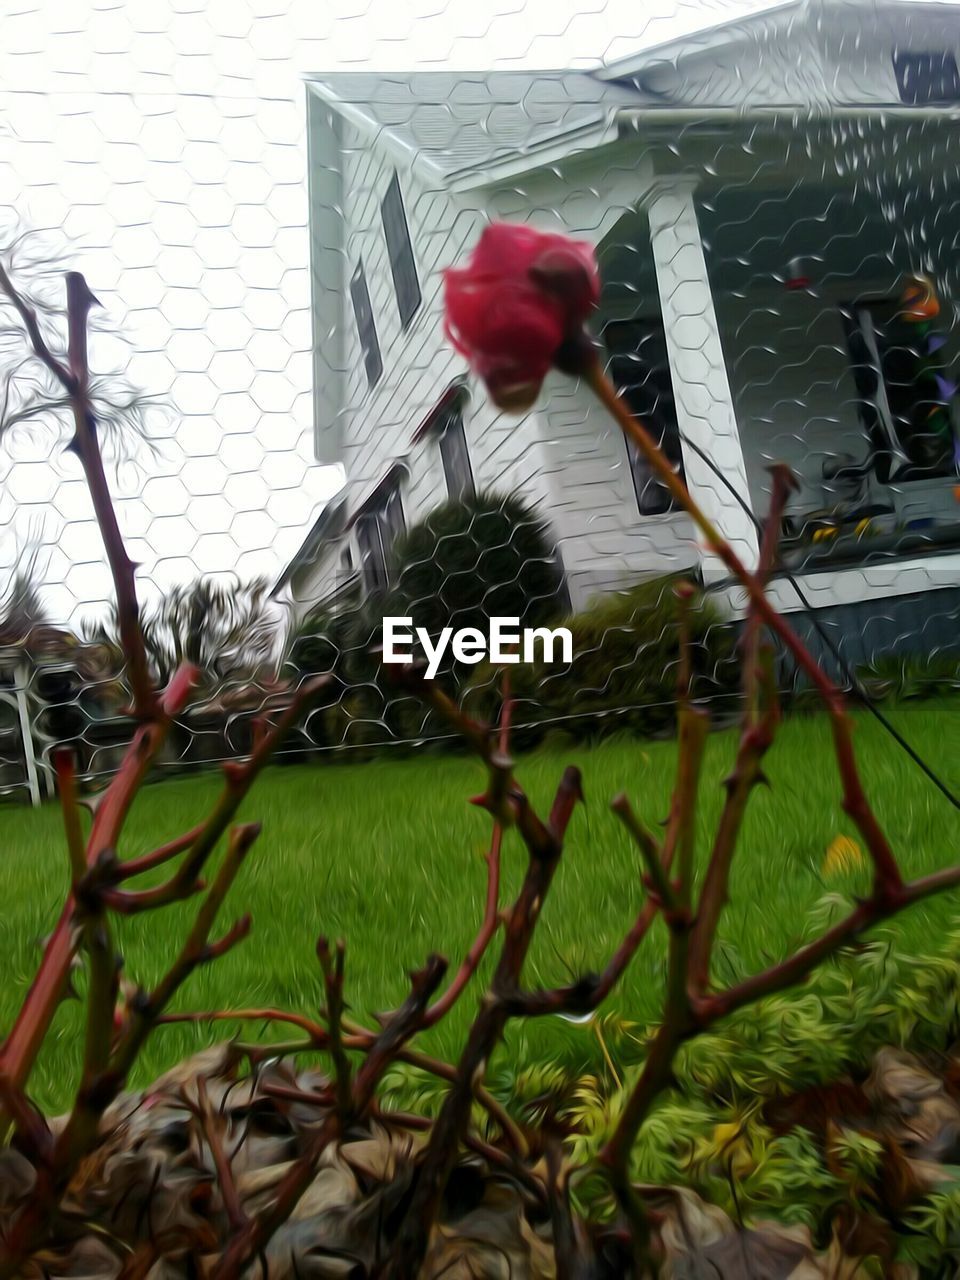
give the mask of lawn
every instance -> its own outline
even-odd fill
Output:
[[[314,943],[319,933],[347,939],[347,990],[357,1016],[396,1005],[406,990],[405,972],[439,949],[456,964],[469,945],[482,911],[489,819],[466,801],[483,783],[479,765],[464,756],[432,756],[398,761],[272,768],[247,801],[242,816],[263,820],[263,833],[242,873],[224,922],[251,910],[255,923],[251,938],[229,956],[195,975],[182,994],[181,1009],[272,1004],[313,1012],[319,999]],[[768,762],[771,788],[758,791],[748,817],[721,936],[719,975],[723,980],[770,963],[811,932],[815,905],[827,894],[855,892],[868,884],[865,870],[822,873],[825,850],[839,833],[855,834],[840,810],[828,726],[820,716],[789,719]],[[574,762],[583,770],[587,802],[571,823],[565,857],[546,906],[527,970],[527,981],[552,984],[603,964],[626,930],[641,900],[637,858],[606,804],[617,791],[627,788],[639,813],[652,823],[666,814],[676,746],[617,739],[588,748],[546,749],[520,760],[518,775],[537,805],[546,808],[564,763]],[[9,1026],[39,958],[38,943],[56,921],[68,880],[58,808],[49,805],[39,812],[5,807],[2,818],[0,951],[9,975],[0,993],[0,1027]],[[866,787],[909,876],[929,871],[960,857],[960,817],[870,718],[858,718],[857,740]],[[146,787],[128,821],[121,854],[139,855],[198,820],[219,788],[214,773]],[[182,904],[122,924],[121,936],[128,974],[145,983],[157,979],[182,936],[194,907]],[[956,788],[960,785],[960,702],[897,707],[890,715]],[[78,1073],[81,1034],[78,1003],[65,1002],[31,1082],[36,1100],[46,1108],[63,1107]],[[561,1060],[579,1068],[597,1062],[598,1046],[591,1029],[552,1018],[512,1029],[503,1054],[517,1058]],[[663,939],[657,927],[609,1006],[640,1025],[656,1019],[661,990]],[[921,904],[894,926],[904,947],[934,953],[945,931],[960,915],[960,900],[954,895]],[[142,1057],[137,1077],[142,1083],[186,1053],[231,1030],[178,1026],[158,1029]],[[699,820],[701,860],[722,801],[720,782],[731,763],[736,736],[724,731],[709,739]],[[422,1043],[444,1057],[456,1057],[478,998],[475,987]],[[515,889],[524,859],[513,834],[505,846],[506,887]]]

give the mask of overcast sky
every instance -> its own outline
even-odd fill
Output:
[[[112,365],[168,407],[151,422],[158,454],[118,473],[118,505],[146,596],[205,571],[277,575],[340,480],[338,471],[313,464],[302,75],[324,69],[592,65],[766,4],[678,3],[674,0],[101,0],[5,1],[0,44],[0,231],[12,225],[55,228],[69,239],[71,255],[104,305],[104,315],[129,342],[98,347],[101,369]],[[40,541],[47,603],[58,620],[76,624],[111,593],[86,493],[75,466],[45,437],[25,430],[0,445],[0,592],[27,543]]]

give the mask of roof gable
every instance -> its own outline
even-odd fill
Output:
[[[355,122],[364,121],[372,134],[387,133],[412,157],[447,180],[464,171],[488,167],[570,136],[606,128],[620,108],[652,105],[655,99],[633,86],[606,83],[590,71],[506,71],[382,73],[335,73],[310,78],[312,87],[336,109],[348,109]]]
[[[782,0],[771,5],[649,48],[593,71],[549,70],[386,72],[338,72],[310,77],[312,89],[332,107],[442,184],[474,185],[500,173],[522,171],[616,138],[618,117],[642,117],[652,126],[664,109],[751,110],[900,106],[889,50],[927,40],[960,51],[960,5],[932,0]]]

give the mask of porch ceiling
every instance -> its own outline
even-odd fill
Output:
[[[942,179],[939,188],[892,181],[889,188],[807,182],[777,189],[734,186],[703,190],[698,199],[699,220],[714,293],[733,293],[780,288],[793,258],[805,260],[820,285],[851,286],[852,296],[875,280],[888,278],[894,261],[904,269],[930,269],[922,256],[928,252],[941,272],[952,274],[960,240],[960,181],[947,188]],[[640,210],[625,216],[600,248],[605,307],[620,312],[634,305],[639,315],[645,309],[658,309],[658,297],[646,215]]]

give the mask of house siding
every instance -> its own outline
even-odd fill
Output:
[[[543,469],[539,482],[565,567],[572,606],[581,609],[596,595],[660,575],[696,568],[700,558],[689,520],[682,512],[649,517],[640,514],[623,436],[587,389],[559,375],[550,375],[535,422]],[[604,245],[617,236],[621,219],[632,215],[654,177],[642,139],[572,159],[552,172],[530,175],[521,191],[508,187],[494,192],[491,202],[497,216],[529,221],[544,230],[561,232],[601,245],[601,268],[604,260]],[[637,295],[631,288],[616,310],[605,306],[599,323],[636,310]],[[651,309],[659,311],[651,257],[647,284]],[[601,203],[597,182],[600,171],[603,177]]]
[[[373,389],[368,388],[360,341],[349,305],[343,307],[341,340],[343,355],[342,457],[351,508],[360,503],[393,463],[401,460],[407,469],[400,490],[406,526],[416,523],[447,497],[437,438],[429,433],[415,443],[410,440],[447,385],[466,371],[462,358],[451,348],[443,333],[442,270],[463,260],[475,242],[485,221],[484,205],[473,197],[468,204],[445,190],[433,189],[413,170],[399,168],[400,183],[422,295],[421,307],[405,330],[401,325],[381,215],[381,202],[398,166],[352,124],[343,126],[343,177],[344,271],[347,279],[362,258],[383,362],[383,374]],[[533,414],[518,419],[501,415],[478,387],[463,406],[464,426],[476,487],[504,492],[522,491],[532,501],[547,499],[545,452]],[[336,589],[341,545],[325,548],[293,578],[294,609],[300,614]],[[323,246],[314,247],[315,256],[322,256]]]

